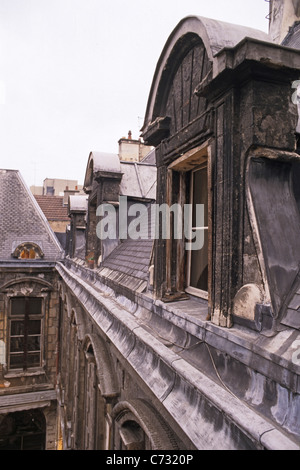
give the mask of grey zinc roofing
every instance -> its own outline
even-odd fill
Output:
[[[31,192],[26,185],[19,171],[15,170],[0,170],[0,210],[1,214],[0,221],[0,260],[12,260],[11,255],[16,247],[21,244],[27,242],[31,242],[39,245],[43,252],[45,261],[54,261],[63,257],[63,252],[61,247],[47,220]]]
[[[86,195],[73,195],[69,196],[69,211],[73,211],[86,212],[88,208],[88,196]]]
[[[100,171],[113,172],[119,172],[121,171],[120,166],[120,161],[118,156],[119,155],[110,153],[98,152],[92,151],[89,158],[93,158],[94,168],[94,172]]]
[[[149,164],[149,162],[130,162],[120,161],[118,154],[111,154],[92,151],[90,154],[88,162],[85,180],[85,184],[87,184],[89,179],[88,172],[92,160],[94,174],[98,172],[113,173],[118,173],[122,174],[122,177],[120,185],[120,195],[135,198],[156,200],[156,186],[157,170],[155,164]]]
[[[272,42],[272,40],[268,34],[260,30],[240,25],[225,22],[203,17],[197,17],[199,21],[204,25],[209,41],[211,50],[214,56],[215,55],[224,48],[237,46],[236,45],[246,37],[269,42]]]
[[[101,171],[111,173],[120,173],[121,171],[120,166],[120,162],[119,158],[117,154],[101,152],[91,151],[89,155],[85,176],[84,181],[84,187],[88,187],[92,184],[93,174]]]
[[[156,200],[156,185],[157,171],[156,166],[146,164],[130,162],[121,162],[122,179],[120,185],[120,195],[135,198],[145,199],[149,199]]]
[[[154,147],[146,156],[145,156],[141,162],[144,163],[156,166],[156,152]]]

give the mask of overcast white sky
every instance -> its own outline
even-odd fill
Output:
[[[28,185],[41,185],[45,178],[75,179],[82,185],[89,154],[91,150],[118,153],[118,140],[131,130],[134,138],[139,138],[139,131],[142,125],[151,84],[157,61],[168,37],[181,19],[189,15],[204,16],[268,31],[268,3],[263,0],[60,0],[0,0],[0,168],[19,169]]]

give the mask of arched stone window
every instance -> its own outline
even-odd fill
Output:
[[[85,365],[84,394],[84,446],[84,450],[97,450],[99,447],[103,433],[103,420],[99,419],[99,415],[104,413],[104,406],[103,399],[101,399],[98,385],[97,374],[97,369],[93,346],[90,344],[88,348],[85,352],[85,356],[86,360]]]
[[[119,428],[120,442],[119,447],[120,445],[121,450],[151,450],[151,444],[149,439],[147,435],[138,423],[134,420],[128,420]]]
[[[13,259],[14,258],[21,259],[42,259],[44,256],[44,254],[40,247],[37,244],[33,243],[26,242],[21,244],[16,248],[12,254]]]
[[[143,400],[137,399],[126,402],[119,402],[114,408],[112,412],[112,417],[114,421],[114,448],[117,450],[177,450],[179,446],[177,438],[162,418],[152,407],[149,403]]]

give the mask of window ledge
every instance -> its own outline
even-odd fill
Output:
[[[203,327],[207,324],[209,312],[208,301],[202,298],[190,295],[189,299],[185,300],[166,303],[158,299],[154,300],[154,306],[161,311],[162,316],[169,320],[170,322],[183,328],[189,333],[193,334],[195,329]]]
[[[198,297],[202,299],[207,301],[208,299],[208,292],[206,292],[204,291],[190,286],[191,287],[187,287],[185,290],[187,293],[192,295],[193,296]]]
[[[5,379],[22,377],[31,376],[43,375],[45,374],[45,370],[42,368],[32,368],[32,369],[25,371],[20,369],[12,370],[11,370],[4,374],[4,377]]]

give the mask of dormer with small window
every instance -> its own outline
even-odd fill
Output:
[[[44,254],[40,246],[35,243],[30,243],[26,242],[19,245],[15,249],[12,254],[12,257],[16,259],[23,260],[28,260],[42,259],[44,258]]]

